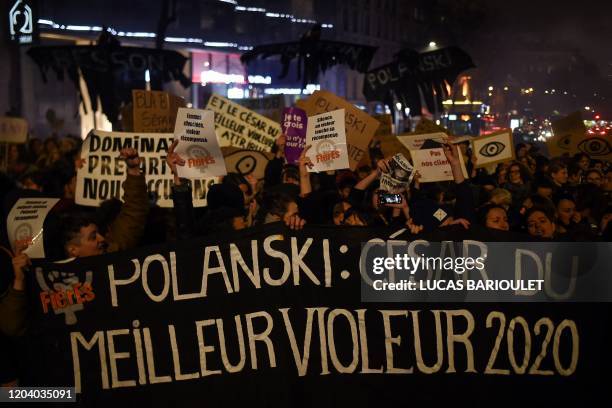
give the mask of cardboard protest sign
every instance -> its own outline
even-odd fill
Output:
[[[246,108],[256,112],[276,122],[281,122],[283,109],[285,106],[284,95],[279,94],[277,95],[272,95],[261,98],[252,98],[236,99],[235,101]]]
[[[133,120],[134,131],[139,132],[149,132],[153,133],[162,132],[167,132],[172,130],[174,122],[171,118],[170,106],[170,102],[168,93],[160,91],[132,90]]]
[[[126,164],[119,156],[121,148],[128,147],[136,149],[142,159],[141,170],[145,176],[149,194],[155,197],[158,206],[167,208],[173,206],[171,191],[174,176],[165,161],[168,147],[173,143],[173,134],[163,133],[148,133],[106,132],[97,130],[91,132],[83,143],[81,157],[85,160],[85,164],[77,172],[76,203],[81,205],[98,206],[102,201],[113,198],[123,199],[123,182],[126,177]],[[215,178],[208,178],[201,177],[192,179],[193,197],[193,206],[200,207],[206,205],[205,197],[209,187],[215,182]]]
[[[547,139],[547,145],[549,151],[553,157],[559,157],[566,153],[572,155],[579,151],[578,146],[579,142],[585,138],[586,134],[586,128],[583,121],[581,113],[577,111],[562,118],[551,122],[551,126],[553,131],[553,137]]]
[[[234,146],[249,150],[255,150],[269,152],[274,145],[276,139],[281,133],[281,129],[279,124],[265,117],[219,95],[213,94],[209,99],[206,109],[211,110],[215,112],[215,128],[219,138],[219,142],[222,147],[229,146]]]
[[[309,150],[308,155],[314,165],[308,172],[316,172],[343,169],[349,168],[348,152],[346,138],[344,118],[345,112],[343,108],[335,111],[320,114],[308,118],[308,126],[306,138],[306,144],[313,147]]]
[[[258,180],[263,180],[265,175],[265,170],[268,162],[274,158],[274,154],[266,152],[251,150],[247,150],[234,147],[225,147],[221,148],[227,171],[231,173],[237,173],[246,176],[252,175],[254,177]]]
[[[281,124],[281,128],[283,133],[286,137],[284,154],[288,164],[296,164],[305,146],[308,118],[305,111],[301,109],[292,107],[283,109],[283,116]]]
[[[509,129],[478,137],[472,139],[472,150],[477,159],[476,166],[478,168],[492,165],[503,162],[511,161],[515,159],[515,151],[513,142],[512,131]]]
[[[588,155],[593,159],[612,161],[612,143],[609,135],[596,134],[587,132],[580,112],[576,112],[551,123],[554,136],[548,139],[546,143],[550,152],[553,157],[557,157],[567,153],[572,155],[578,153],[584,153]]]
[[[222,176],[227,174],[223,158],[215,132],[214,125],[214,112],[207,110],[179,108],[174,133],[175,140],[179,141],[174,151],[185,160],[185,166],[177,166],[177,172],[180,177],[192,179]]]
[[[368,150],[368,146],[381,123],[349,102],[328,91],[315,91],[307,100],[302,99],[296,102],[296,106],[306,111],[309,117],[315,115],[340,109],[345,109],[345,121],[346,137],[348,149],[350,169],[355,170],[360,162],[366,155]]]
[[[44,231],[43,224],[47,215],[59,200],[56,198],[20,198],[14,205],[10,211],[7,218],[7,236],[14,252],[15,250],[15,240],[31,239],[31,244],[24,252],[31,258],[45,258],[43,236]]]
[[[25,119],[21,118],[9,117],[0,117],[0,143],[26,143],[28,134],[28,123]]]
[[[489,242],[491,235],[474,224],[468,231],[459,225],[429,234],[390,236],[395,230],[368,227],[331,229],[327,226],[307,226],[295,232],[276,222],[238,232],[228,231],[202,237],[80,259],[68,263],[34,262],[26,292],[32,336],[23,341],[23,374],[33,386],[74,386],[80,407],[102,406],[193,407],[333,407],[337,401],[350,408],[406,406],[406,392],[407,381],[415,391],[409,398],[419,407],[476,406],[475,400],[502,402],[504,406],[601,406],[608,393],[610,312],[601,290],[587,291],[592,302],[557,301],[553,294],[565,294],[566,288],[582,288],[584,279],[602,278],[600,286],[610,288],[611,243],[520,242],[511,232],[498,231],[497,242]],[[441,293],[428,290],[397,290],[411,278],[426,283],[473,282],[497,284],[503,276],[515,280],[518,284],[530,279],[546,279],[546,289],[533,295],[504,291],[505,300],[494,300],[498,291],[442,290],[445,301],[430,301]],[[372,261],[415,253],[421,259],[460,261],[485,254],[483,275],[477,271],[426,274],[442,267],[423,266],[416,271],[386,268],[379,274],[374,273]],[[372,293],[376,280],[394,284],[395,289]]]
[[[608,135],[593,135],[585,134],[584,138],[577,143],[577,149],[581,152],[588,154],[593,159],[602,160],[612,162],[612,138]]]
[[[422,183],[446,181],[454,180],[453,176],[451,166],[446,157],[442,148],[435,148],[431,149],[411,150],[414,170],[419,172],[420,176],[419,182]],[[459,153],[459,159],[464,177],[468,177],[467,173],[462,155]]]
[[[389,161],[388,166],[391,172],[387,173],[383,173],[380,178],[380,189],[392,193],[398,193],[409,190],[409,186],[414,174],[413,167],[403,154],[398,153]]]
[[[173,132],[178,108],[187,106],[186,101],[181,97],[166,92],[158,91],[132,90],[132,101],[126,104],[121,110],[121,130],[128,132],[161,133],[166,133]]]

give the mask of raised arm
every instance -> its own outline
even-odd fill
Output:
[[[463,173],[459,157],[460,153],[458,145],[454,144],[447,143],[443,145],[444,153],[451,166],[453,176],[455,183],[459,184],[465,181],[465,177]]]
[[[308,172],[308,168],[312,168],[313,164],[310,159],[307,155],[308,150],[313,146],[309,145],[306,145],[301,154],[298,162],[299,166],[300,182],[300,197],[305,197],[311,193],[312,189],[310,177],[310,173]]]
[[[143,234],[149,209],[147,189],[146,183],[144,175],[140,171],[140,160],[137,150],[130,148],[121,149],[120,156],[125,160],[127,168],[127,174],[126,179],[123,184],[124,193],[122,206],[119,214],[110,226],[111,236],[109,248],[110,251],[119,251],[135,247],[140,240]]]
[[[183,166],[186,161],[174,152],[179,140],[175,140],[168,150],[167,154],[166,161],[173,174],[174,184],[172,188],[173,210],[175,221],[177,239],[181,240],[188,239],[194,236],[194,231],[195,217],[192,200],[192,192],[189,180],[179,178],[177,170],[177,166]]]
[[[445,155],[451,166],[452,171],[455,184],[455,191],[456,195],[455,206],[455,219],[462,218],[472,222],[475,218],[475,206],[473,194],[471,190],[470,184],[466,182],[466,179],[463,173],[459,157],[460,153],[459,148],[456,144],[447,144],[443,147]]]

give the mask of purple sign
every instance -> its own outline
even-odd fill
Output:
[[[295,164],[297,163],[305,144],[307,125],[307,115],[305,111],[298,108],[291,107],[283,109],[281,125],[282,133],[286,135],[285,156],[288,164]]]

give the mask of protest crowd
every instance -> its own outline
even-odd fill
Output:
[[[492,241],[499,232],[514,232],[516,241],[611,241],[612,210],[612,168],[609,162],[594,159],[585,153],[548,158],[535,144],[522,143],[515,146],[516,159],[496,164],[493,168],[480,168],[468,142],[455,143],[451,135],[440,145],[452,170],[453,181],[422,183],[418,173],[414,174],[409,188],[401,193],[401,202],[385,204],[381,201],[380,177],[393,171],[393,156],[383,157],[381,150],[370,149],[370,163],[361,162],[354,172],[348,169],[316,173],[308,171],[314,165],[306,154],[312,146],[306,145],[296,165],[287,164],[285,158],[285,134],[276,139],[263,180],[231,172],[209,187],[206,193],[207,207],[195,208],[192,202],[192,187],[190,181],[179,177],[177,169],[185,165],[185,158],[175,152],[176,141],[167,149],[166,162],[174,177],[172,191],[173,209],[156,206],[156,197],[148,192],[137,150],[128,148],[120,150],[127,169],[122,201],[116,198],[105,201],[98,207],[79,206],[75,202],[76,173],[84,164],[81,155],[81,140],[72,136],[32,139],[26,144],[10,144],[6,171],[1,174],[2,219],[6,221],[9,212],[19,198],[54,197],[60,199],[45,221],[44,243],[46,258],[53,261],[97,255],[144,246],[245,229],[262,224],[282,222],[295,231],[311,224],[335,225],[339,228],[362,227],[386,227],[397,230],[405,229],[407,240],[425,233],[438,232],[443,239],[446,227],[487,230]],[[10,349],[6,335],[21,335],[28,325],[24,289],[30,258],[22,251],[28,246],[29,237],[14,243],[9,242],[3,224],[2,263],[0,270],[0,328],[3,344],[0,384],[16,384],[17,375],[6,353]],[[466,164],[468,177],[461,171],[460,154]]]

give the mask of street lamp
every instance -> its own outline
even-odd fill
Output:
[[[437,45],[438,44],[434,41],[430,41],[429,43],[429,47],[432,48],[436,47]]]

